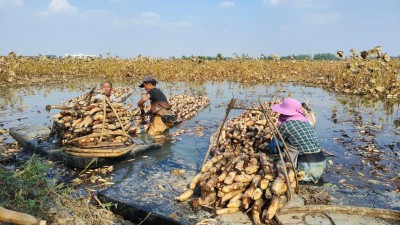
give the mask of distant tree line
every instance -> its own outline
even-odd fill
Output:
[[[211,56],[193,56],[195,55],[187,56],[182,56],[181,59],[186,60],[196,59],[205,60],[227,60],[232,58],[227,57],[223,57],[222,54],[217,54],[215,57]],[[175,57],[172,57],[172,59],[175,59]]]
[[[282,60],[288,60],[292,59],[301,60],[308,59],[312,59],[312,56],[310,55],[305,54],[301,54],[299,55],[295,55],[283,56],[279,58]]]
[[[290,55],[278,57],[274,55],[265,55],[263,54],[259,57],[255,58],[248,55],[243,54],[239,55],[234,53],[234,57],[225,57],[221,54],[217,54],[216,56],[195,56],[194,55],[188,56],[182,56],[181,59],[186,60],[191,60],[195,59],[202,60],[220,60],[241,59],[249,59],[270,60],[276,59],[285,60],[289,60],[293,59],[298,60],[338,60],[336,54],[328,53],[318,53],[313,55],[309,54]],[[171,59],[175,59],[175,57],[171,57]]]
[[[316,53],[318,54],[314,54],[313,60],[338,60],[337,56],[335,55],[337,54],[327,53]]]
[[[336,54],[328,53],[317,53],[313,55],[309,54],[290,55],[278,57],[275,55],[265,55],[263,54],[259,57],[251,57],[247,54],[241,54],[241,55],[234,53],[232,57],[226,57],[219,53],[215,56],[196,56],[192,55],[188,56],[183,55],[180,59],[185,60],[225,60],[240,59],[244,59],[273,60],[277,59],[284,60],[293,60],[291,59],[300,60],[339,60]],[[52,55],[44,55],[40,54],[36,56],[21,56],[28,58],[39,58],[43,57],[48,58],[63,58],[62,56]],[[179,57],[172,56],[168,59],[179,59]],[[396,56],[390,56],[394,59],[396,58],[400,58],[400,55]],[[106,53],[108,57],[110,53]],[[102,54],[98,57],[102,58]],[[142,57],[140,54],[138,57]]]

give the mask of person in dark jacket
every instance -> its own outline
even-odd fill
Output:
[[[138,106],[141,110],[141,114],[142,118],[147,115],[151,115],[151,122],[149,126],[148,133],[152,135],[158,135],[162,133],[166,130],[173,124],[174,120],[174,116],[171,110],[171,106],[168,102],[167,98],[161,90],[156,87],[157,81],[150,74],[144,77],[142,84],[138,87],[145,89],[147,93],[138,101]],[[150,110],[147,112],[144,111],[144,104],[150,99]]]

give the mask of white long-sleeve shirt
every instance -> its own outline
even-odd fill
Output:
[[[105,95],[102,94],[98,94],[93,97],[94,99],[103,100],[103,96]],[[117,100],[113,94],[110,94],[109,100],[111,101],[109,102],[117,102]]]

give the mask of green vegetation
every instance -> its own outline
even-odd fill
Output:
[[[0,206],[12,210],[29,214],[41,219],[47,220],[49,224],[112,224],[120,222],[122,220],[116,216],[108,209],[114,205],[109,203],[101,204],[100,207],[95,206],[100,202],[94,201],[91,191],[87,196],[82,196],[80,192],[76,190],[70,185],[65,185],[59,180],[60,174],[57,174],[57,169],[45,162],[36,155],[32,155],[28,161],[22,163],[13,170],[7,170],[4,166],[0,164]]]
[[[335,54],[329,53],[317,53],[319,54],[315,54],[313,57],[313,60],[338,60],[337,56]]]
[[[45,203],[51,193],[52,192],[57,191],[61,186],[55,186],[54,181],[45,179],[47,171],[49,170],[50,164],[42,163],[37,156],[32,156],[26,163],[16,170],[10,170],[0,169],[0,205],[6,208],[20,211],[31,214],[36,216],[43,217],[43,212],[47,210],[49,205]]]
[[[299,54],[301,55],[297,55],[283,56],[279,58],[282,60],[292,60],[290,59],[299,60],[307,60],[312,59],[312,56],[311,55],[303,54]]]

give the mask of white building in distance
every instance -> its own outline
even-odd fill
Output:
[[[80,53],[78,54],[65,54],[65,58],[70,58],[68,57],[72,58],[85,59],[92,58],[96,58],[96,56],[94,55],[89,55]]]

